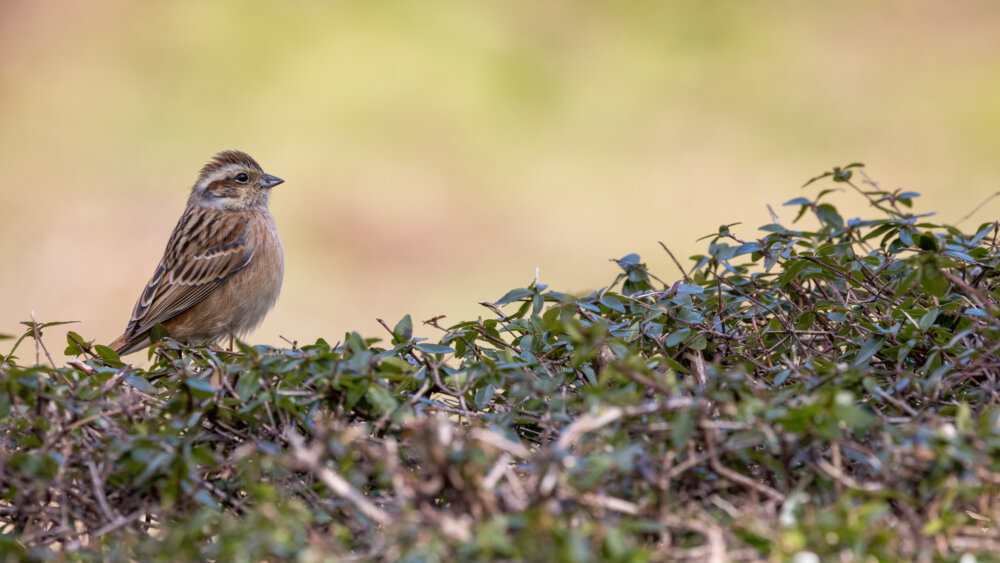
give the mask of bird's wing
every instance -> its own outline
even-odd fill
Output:
[[[247,265],[252,259],[254,249],[249,246],[248,220],[235,213],[223,213],[213,209],[189,207],[180,219],[171,236],[162,259],[137,302],[124,336],[127,345],[142,339],[155,324],[167,321],[186,311],[203,300],[227,278]]]

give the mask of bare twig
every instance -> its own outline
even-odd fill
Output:
[[[969,212],[969,213],[960,219],[955,223],[956,225],[960,224],[969,218],[977,212],[984,206],[993,199],[1000,196],[1000,190],[990,195]]]
[[[691,530],[705,536],[707,553],[704,553],[703,560],[712,563],[723,563],[728,560],[724,531],[716,524],[704,521],[700,518],[684,517],[672,514],[663,514],[660,519],[663,526]]]
[[[691,281],[690,277],[683,267],[670,250],[662,241],[657,241],[660,245],[668,254],[681,273],[686,283]]]
[[[622,499],[600,494],[590,493],[584,493],[578,498],[582,504],[624,514],[634,515],[638,515],[640,511],[639,507],[634,503]]]
[[[42,341],[41,336],[35,316],[34,310],[32,310],[30,314],[31,316],[32,328],[34,335],[36,350],[36,364],[39,363],[39,355],[38,351],[40,347],[43,351],[53,369],[57,367],[50,354]]]
[[[103,480],[99,474],[96,466],[93,461],[88,460],[86,464],[91,478],[91,482],[101,512],[109,523],[117,520],[120,516],[114,513],[108,504],[103,485]]]
[[[779,502],[785,502],[785,495],[773,488],[752,479],[724,466],[719,459],[716,450],[714,432],[709,430],[705,432],[707,449],[708,448],[710,467],[722,476],[730,480],[757,491]]]
[[[311,472],[335,494],[351,503],[362,513],[382,526],[387,526],[391,524],[393,519],[389,513],[379,508],[363,495],[356,490],[340,475],[328,467],[320,463],[319,457],[321,445],[306,447],[303,438],[294,431],[290,431],[285,435],[292,447],[292,458],[296,465]]]

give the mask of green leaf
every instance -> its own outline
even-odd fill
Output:
[[[75,356],[81,354],[83,352],[78,343],[82,343],[86,341],[77,333],[72,331],[67,331],[67,346],[64,352],[65,355],[70,356]]]
[[[397,323],[393,330],[393,343],[398,344],[408,342],[411,340],[413,331],[413,325],[411,316],[407,314]]]
[[[670,430],[671,442],[675,450],[683,450],[683,448],[690,438],[693,432],[695,424],[695,420],[691,412],[687,410],[683,410],[676,414],[670,424]]]
[[[492,399],[495,391],[494,387],[490,385],[486,385],[477,390],[474,397],[474,403],[479,410],[484,410]]]
[[[193,497],[196,501],[202,505],[218,510],[220,507],[213,497],[209,491],[204,489],[200,489],[195,493]]]
[[[523,299],[530,296],[534,293],[531,289],[523,288],[518,288],[510,291],[493,304],[499,306]]]
[[[786,202],[781,205],[785,206],[798,205],[803,205],[808,206],[812,204],[812,202],[809,198],[800,197],[799,198],[795,198]]]
[[[156,323],[150,330],[149,335],[151,343],[155,344],[168,336],[168,332],[166,328],[160,323]]]
[[[245,402],[249,401],[256,392],[261,388],[260,373],[258,370],[250,370],[241,374],[236,386],[237,395],[241,401]]]
[[[918,322],[918,326],[922,332],[926,331],[933,325],[937,318],[940,313],[940,309],[932,309],[921,316]]]
[[[695,339],[689,344],[689,348],[693,350],[703,350],[707,348],[708,343],[708,339],[703,333],[699,333]]]
[[[855,366],[861,366],[867,362],[880,350],[884,343],[884,338],[877,336],[872,336],[863,343],[859,349],[852,363]]]
[[[935,251],[939,250],[938,242],[936,237],[930,233],[921,233],[918,242],[918,247],[923,250],[930,251]]]
[[[125,365],[121,360],[119,354],[112,349],[106,346],[98,344],[94,346],[94,350],[106,365],[113,367],[121,367]]]
[[[195,376],[191,376],[184,379],[184,385],[191,391],[193,396],[197,398],[204,399],[213,396],[216,392],[216,390],[209,381]]]
[[[422,343],[415,344],[415,348],[426,353],[435,354],[452,354],[456,351],[450,347],[438,344],[426,343]]]
[[[366,391],[365,396],[375,407],[379,414],[391,413],[398,407],[398,403],[386,389],[378,385],[370,385]]]
[[[612,294],[606,294],[600,299],[600,303],[611,309],[620,313],[625,313],[626,310],[620,298]]]
[[[125,376],[124,381],[142,392],[149,394],[156,394],[156,389],[146,378],[133,374]]]
[[[803,188],[808,186],[813,183],[821,179],[831,176],[833,172],[826,172],[810,179],[802,186]]]
[[[625,256],[618,260],[619,265],[636,265],[640,263],[640,257],[637,253],[632,253]]]
[[[676,293],[680,295],[703,294],[705,289],[700,285],[688,283],[681,283],[676,286]]]
[[[359,354],[368,350],[369,346],[361,336],[359,333],[352,331],[346,337],[347,343],[349,348],[353,354]]]
[[[920,275],[920,285],[931,295],[937,297],[944,297],[947,293],[949,285],[948,281],[934,263],[930,262],[926,262],[921,266]]]
[[[842,217],[840,216],[835,207],[829,204],[820,204],[816,209],[816,213],[820,220],[826,224],[838,230],[843,229],[844,227],[844,222]]]
[[[973,422],[972,409],[968,403],[962,402],[958,406],[955,418],[955,423],[958,431],[962,433],[967,433],[973,431]]]
[[[533,315],[539,315],[543,309],[545,300],[543,294],[536,294],[533,298],[533,302],[532,311]]]
[[[24,325],[31,328],[37,325],[39,330],[47,328],[54,326],[59,326],[61,325],[78,323],[81,321],[60,321],[40,323],[35,322],[31,321],[21,321],[20,324]]]
[[[878,419],[870,412],[865,408],[858,405],[853,394],[847,391],[838,391],[835,396],[833,413],[835,417],[849,428],[856,431],[862,431],[871,427],[877,423]]]
[[[815,320],[815,313],[809,311],[805,311],[796,319],[795,324],[795,328],[798,330],[807,330],[811,329]]]
[[[682,342],[691,334],[692,330],[689,328],[683,328],[673,332],[667,337],[665,341],[665,345],[669,347],[673,347]]]

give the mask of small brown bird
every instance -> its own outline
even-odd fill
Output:
[[[282,284],[284,261],[283,250],[274,219],[268,210],[271,189],[284,181],[265,172],[253,158],[241,151],[225,151],[218,154],[203,167],[189,197],[186,208],[172,233],[160,262],[137,302],[125,332],[108,346],[123,355],[150,346],[150,331],[155,324],[161,323],[173,338],[195,344],[210,344],[224,337],[242,335],[256,328],[276,302]]]

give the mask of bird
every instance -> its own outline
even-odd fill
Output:
[[[251,156],[238,150],[227,150],[217,154],[202,168],[189,196],[185,210],[173,230],[160,261],[139,297],[124,332],[107,346],[122,356],[150,346],[150,331],[160,323],[172,338],[190,344],[211,345],[223,338],[242,336],[256,328],[277,301],[283,280],[284,253],[275,221],[268,208],[272,189],[285,181],[265,172]]]

